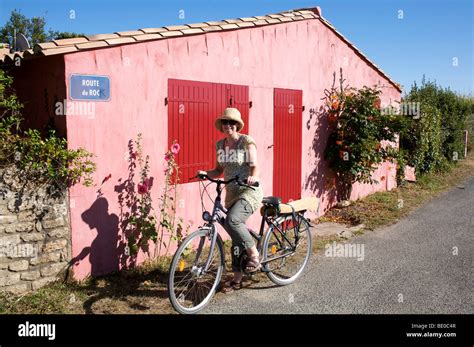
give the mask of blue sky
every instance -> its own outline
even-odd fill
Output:
[[[435,80],[441,85],[461,93],[474,95],[473,32],[474,4],[472,0],[296,0],[289,1],[279,0],[176,0],[172,1],[146,0],[40,0],[0,0],[0,26],[8,20],[11,11],[16,8],[28,17],[37,16],[45,16],[48,28],[60,31],[72,31],[88,34],[107,33],[141,28],[269,14],[297,8],[320,6],[324,16],[342,33],[393,79],[409,89],[414,80],[419,82],[424,74],[428,79]],[[70,18],[70,10],[75,10],[75,19]]]

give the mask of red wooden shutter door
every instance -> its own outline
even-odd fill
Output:
[[[273,195],[278,196],[285,202],[301,198],[302,148],[302,90],[280,89],[274,88],[274,144],[273,148],[274,152],[273,175]]]
[[[216,160],[215,143],[225,136],[220,132],[214,126],[215,119],[223,112],[224,108],[229,107],[232,99],[232,107],[238,108],[245,123],[242,133],[248,133],[249,98],[248,91],[248,86],[172,79],[168,79],[168,149],[175,139],[180,145],[181,149],[177,156],[177,162],[180,168],[180,183],[190,182],[189,178],[194,176],[197,170],[209,170],[213,168]]]

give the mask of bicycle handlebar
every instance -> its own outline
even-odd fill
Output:
[[[252,186],[247,184],[247,179],[243,180],[242,180],[237,176],[234,178],[227,181],[222,180],[218,179],[213,179],[206,175],[198,175],[194,176],[189,179],[194,179],[198,178],[202,179],[206,179],[214,183],[223,184],[225,185],[231,183],[235,181],[238,185],[247,187],[253,189],[255,189],[252,187],[259,187],[259,182],[255,182]]]

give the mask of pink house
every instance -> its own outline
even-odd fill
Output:
[[[183,171],[178,198],[178,215],[193,223],[193,229],[202,223],[198,183],[187,180],[198,169],[212,168],[215,156],[214,142],[221,136],[213,127],[213,120],[227,106],[231,105],[240,109],[246,123],[244,131],[257,140],[262,185],[266,195],[281,195],[284,200],[316,195],[321,201],[318,210],[310,212],[312,217],[320,215],[337,202],[331,175],[323,158],[328,126],[326,118],[319,113],[324,89],[331,86],[333,77],[342,67],[347,83],[355,87],[378,85],[383,91],[382,102],[386,104],[400,101],[401,88],[353,45],[322,16],[319,7],[270,15],[116,33],[60,40],[39,44],[33,50],[5,56],[1,61],[14,75],[18,94],[25,104],[25,114],[36,116],[27,119],[29,126],[41,128],[50,120],[67,139],[70,148],[84,147],[96,155],[97,170],[94,177],[98,184],[111,173],[111,179],[104,183],[99,197],[96,189],[77,185],[69,189],[72,249],[75,260],[74,271],[76,279],[113,272],[124,266],[123,256],[125,240],[120,229],[120,185],[128,177],[128,143],[143,133],[143,152],[150,155],[151,174],[154,178],[153,198],[156,203],[163,187],[164,154],[174,139],[182,145],[178,159]],[[357,199],[377,191],[389,190],[396,186],[394,164],[384,164],[375,173],[380,182],[376,185],[355,184],[351,198]],[[250,226],[258,228],[260,217],[256,212],[249,221]],[[62,105],[68,112],[58,112],[58,105]]]

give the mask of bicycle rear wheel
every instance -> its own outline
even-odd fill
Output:
[[[265,268],[268,270],[267,275],[271,281],[279,285],[287,285],[293,283],[302,273],[310,257],[312,250],[312,239],[309,224],[305,218],[300,214],[296,214],[296,220],[294,221],[291,215],[280,216],[276,221],[277,227],[271,226],[265,236],[262,253],[263,253],[263,261],[266,261]]]
[[[221,239],[217,236],[217,241],[211,255],[210,252],[212,230],[209,228],[201,228],[190,235],[185,239],[176,252],[172,261],[169,272],[168,290],[171,303],[175,310],[183,314],[190,314],[195,313],[203,309],[211,300],[221,279],[224,268],[225,257],[223,244]],[[204,273],[204,267],[210,255],[211,261],[208,270]]]

